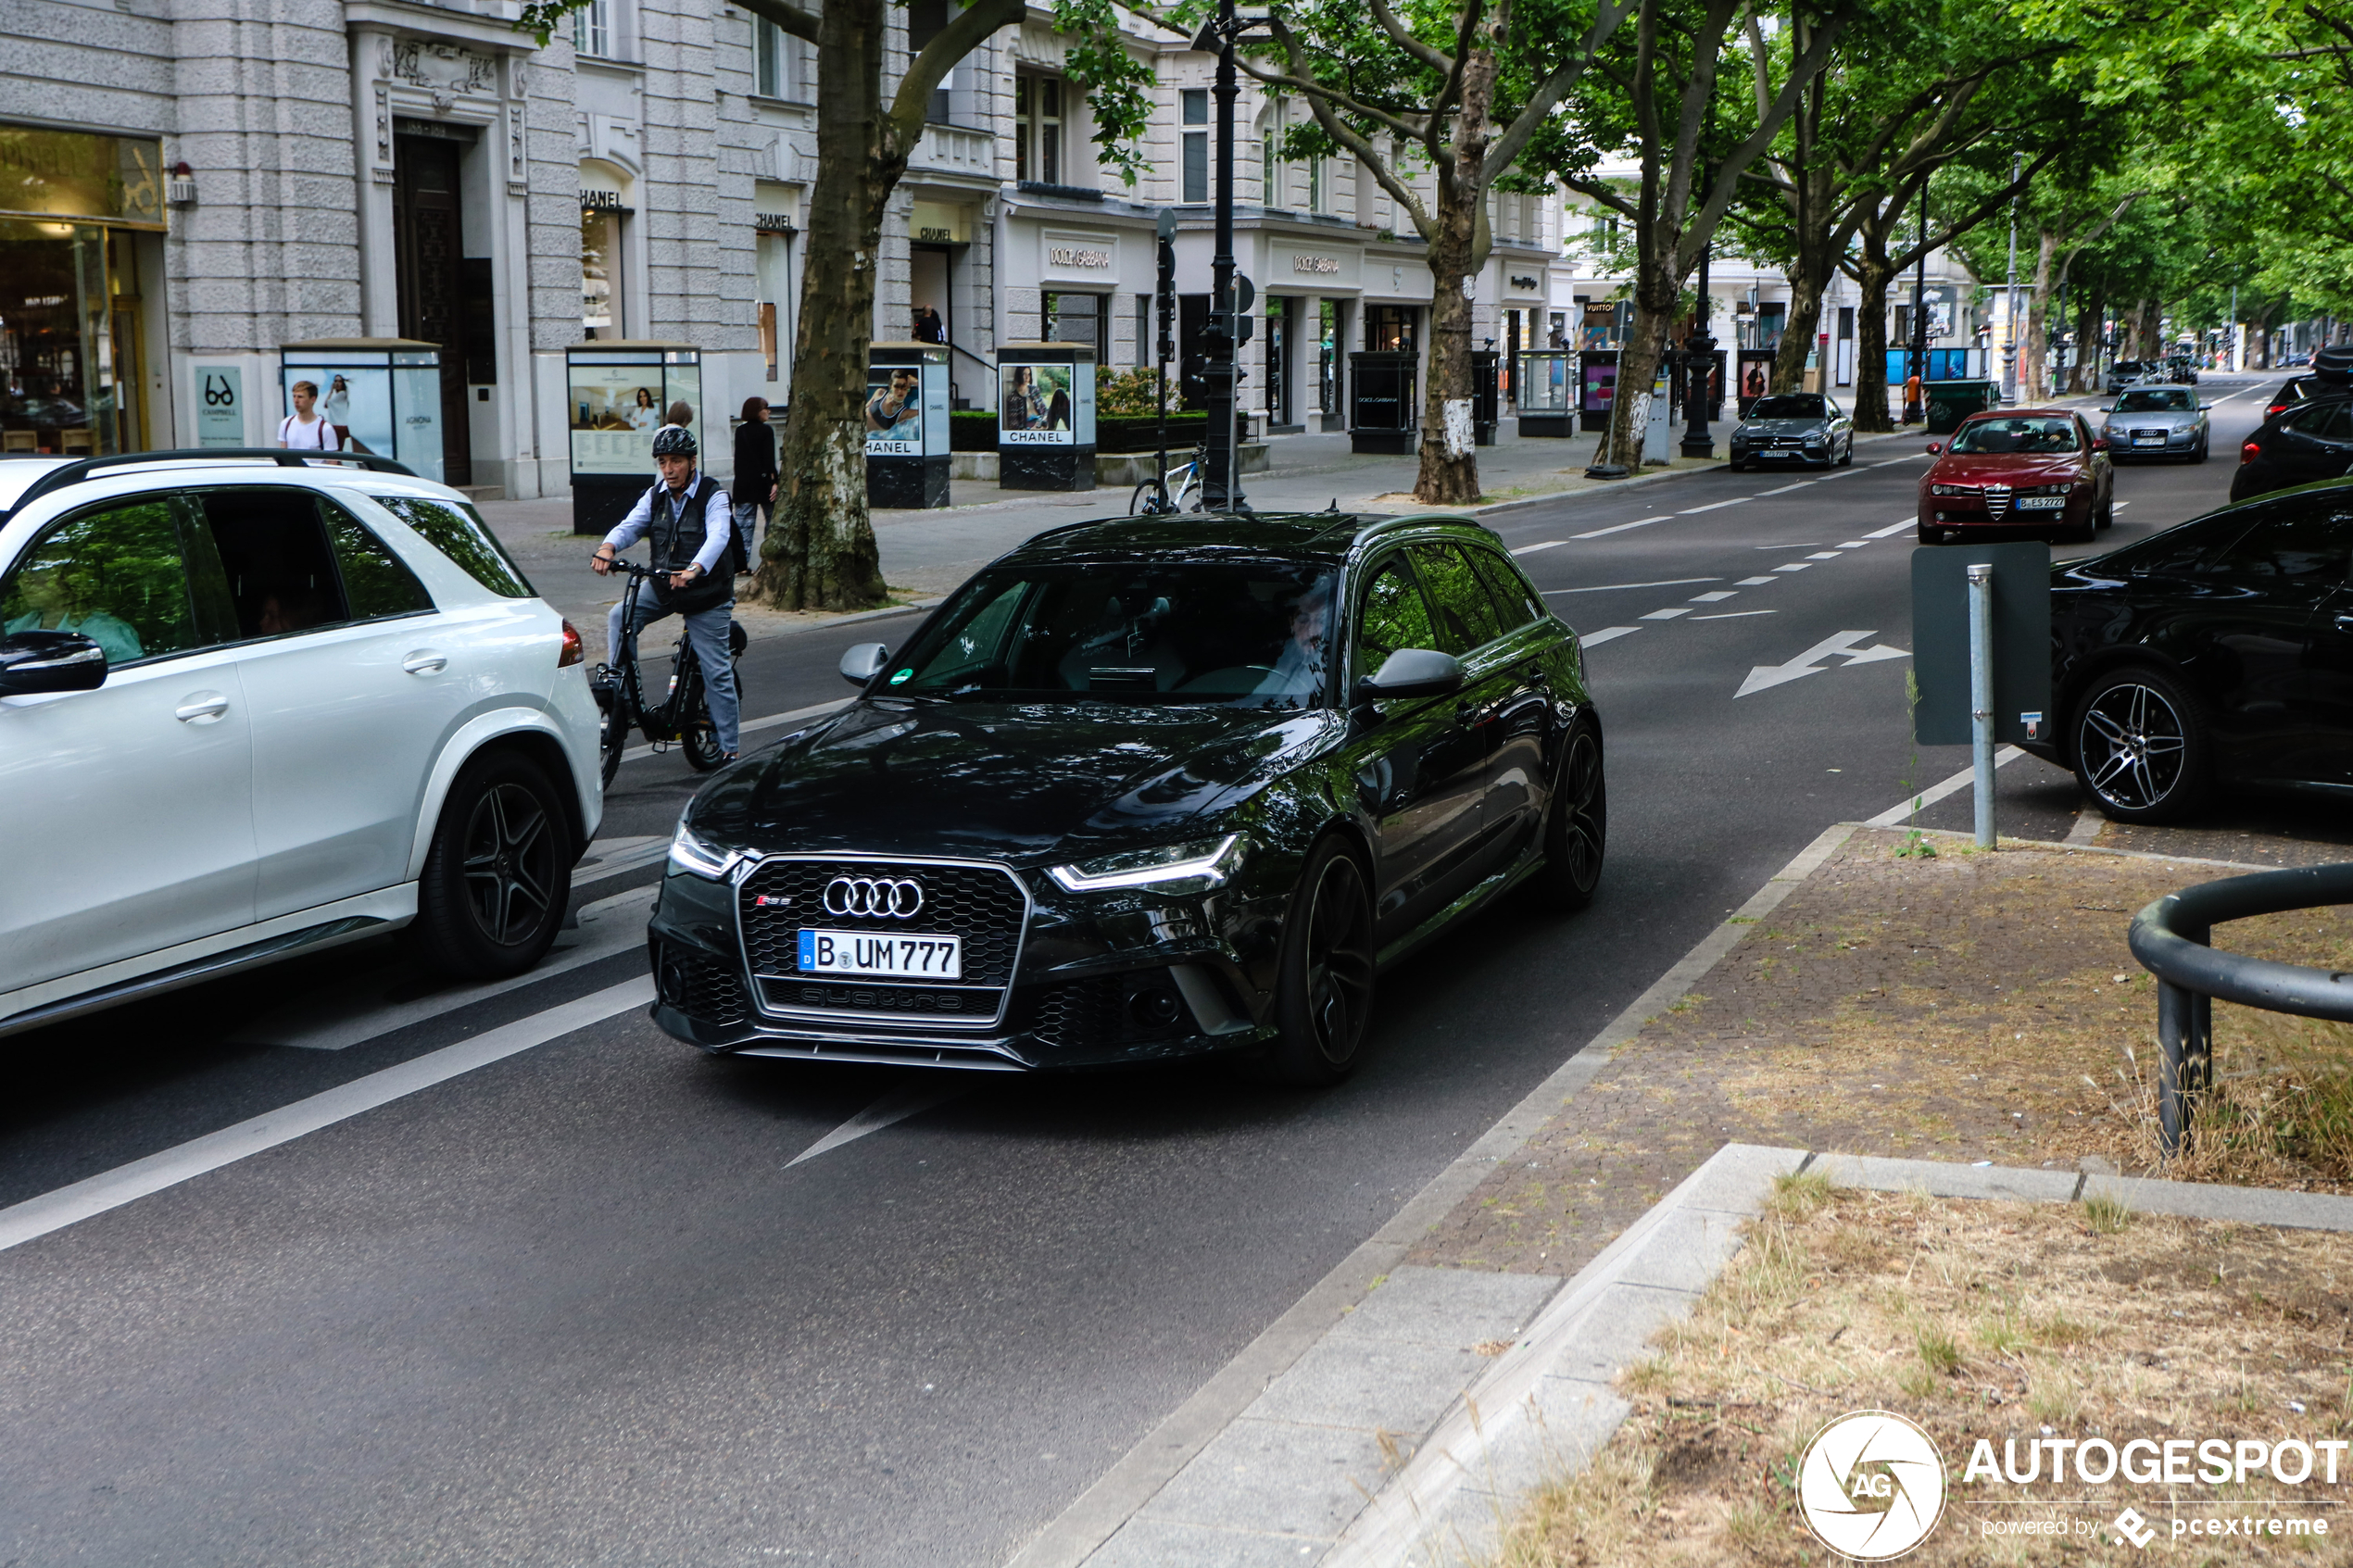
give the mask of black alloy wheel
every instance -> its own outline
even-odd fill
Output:
[[[420,881],[417,936],[428,962],[447,973],[471,978],[501,978],[527,971],[545,954],[560,929],[569,901],[571,868],[576,857],[560,797],[544,771],[519,753],[500,752],[472,760],[460,771],[444,805]]]
[[[1311,852],[1283,934],[1276,1007],[1278,1034],[1272,1062],[1283,1080],[1305,1086],[1338,1083],[1353,1070],[1369,1015],[1378,955],[1371,895],[1362,865],[1340,838],[1327,835]]]
[[[2089,543],[2095,539],[2099,527],[2099,506],[2095,504],[2086,508],[2083,521],[2079,523],[2065,523],[2058,532],[2054,542],[2077,543]]]
[[[1851,433],[1837,465],[1842,468],[1851,467],[1854,459],[1854,440]]]
[[[2111,820],[2129,822],[2161,822],[2178,820],[2195,809],[2207,793],[2209,767],[2207,729],[2192,696],[2174,678],[2152,668],[2133,667],[2114,671],[2096,683],[2079,708],[2075,732],[2076,771],[2081,784]]]
[[[2202,433],[2188,460],[2193,463],[2201,464],[2208,460],[2211,435]]]
[[[1605,776],[1600,740],[1589,723],[1580,721],[1569,735],[1545,819],[1542,846],[1545,864],[1533,879],[1545,901],[1557,909],[1571,912],[1591,904],[1601,876],[1606,849],[1607,814]]]

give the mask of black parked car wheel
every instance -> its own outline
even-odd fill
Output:
[[[2210,436],[2202,435],[2189,459],[2192,463],[2203,463],[2207,461],[2209,454]]]
[[[1580,909],[1590,904],[1599,881],[1605,855],[1607,825],[1606,789],[1601,745],[1591,725],[1580,722],[1568,738],[1544,826],[1544,865],[1534,876],[1546,900],[1562,910]]]
[[[469,763],[453,784],[442,811],[420,881],[416,936],[427,962],[447,973],[472,978],[504,978],[530,969],[545,954],[560,929],[569,899],[571,869],[576,855],[557,788],[535,764],[514,753],[495,753]]]
[[[1327,836],[1312,850],[1283,932],[1276,1009],[1279,1035],[1273,1060],[1282,1078],[1300,1085],[1327,1085],[1340,1081],[1353,1070],[1369,1014],[1377,956],[1371,894],[1361,864],[1339,836]]]
[[[2129,822],[2160,822],[2177,820],[2194,810],[2205,796],[2211,769],[2207,728],[2191,694],[2171,676],[2151,667],[2130,667],[2099,679],[2079,706],[2074,734],[2077,777],[2111,820]]]

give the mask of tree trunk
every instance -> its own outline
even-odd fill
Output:
[[[885,206],[905,168],[905,153],[890,132],[882,88],[887,9],[862,0],[830,0],[823,8],[818,57],[825,88],[818,96],[818,169],[809,196],[807,250],[789,408],[782,437],[776,522],[762,547],[757,591],[773,607],[789,609],[859,609],[881,605],[887,596],[866,498],[863,406]]]
[[[1776,393],[1795,392],[1801,387],[1806,358],[1814,350],[1821,319],[1822,298],[1829,279],[1803,279],[1800,270],[1794,269],[1788,274],[1792,292],[1789,313],[1777,352],[1771,378],[1771,390]]]
[[[1461,113],[1455,137],[1453,167],[1437,169],[1436,232],[1429,235],[1428,263],[1433,276],[1430,347],[1415,499],[1427,505],[1459,506],[1475,502],[1480,494],[1475,444],[1471,304],[1463,288],[1467,275],[1486,259],[1479,253],[1479,219],[1486,199],[1480,174],[1491,143],[1490,109],[1497,68],[1491,47],[1472,48],[1464,61]],[[1495,21],[1499,30],[1507,12],[1499,7]]]
[[[1643,440],[1635,438],[1636,400],[1647,410],[1657,371],[1666,356],[1667,340],[1680,305],[1680,290],[1671,259],[1662,257],[1643,263],[1637,274],[1633,314],[1620,355],[1608,439],[1610,460],[1632,469],[1642,466]],[[1663,247],[1671,255],[1674,247],[1670,242]]]
[[[2036,262],[2027,300],[2025,340],[2022,345],[2021,383],[2024,399],[2031,403],[2046,402],[2051,395],[2048,348],[2048,319],[2053,269],[2061,236],[2046,227],[2040,229]]]
[[[2139,305],[2135,328],[2136,358],[2145,363],[2161,358],[2161,302],[2154,298],[2144,298]]]
[[[1888,310],[1886,296],[1893,274],[1881,262],[1875,261],[1866,246],[1857,270],[1860,301],[1857,309],[1857,365],[1854,398],[1853,419],[1857,431],[1875,433],[1894,431],[1897,427],[1889,410],[1886,373],[1888,354],[1886,329]]]
[[[2092,378],[2097,367],[2099,325],[2106,302],[2097,291],[2087,290],[2087,299],[2078,313],[2075,324],[2076,350],[2070,370],[2068,390],[2071,393],[2084,393],[2097,390],[2097,384]]]

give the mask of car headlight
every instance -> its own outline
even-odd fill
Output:
[[[746,850],[724,848],[694,832],[682,814],[669,851],[668,866],[671,871],[684,872],[716,881],[724,881],[748,857]]]
[[[1051,869],[1048,875],[1065,891],[1081,892],[1154,886],[1173,891],[1202,891],[1223,884],[1235,872],[1248,849],[1239,834],[1228,834],[1220,838],[1112,855]]]
[[[1973,493],[1969,487],[1958,485],[1939,483],[1931,485],[1931,495],[1950,496]]]

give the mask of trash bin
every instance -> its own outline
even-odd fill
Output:
[[[1927,402],[1927,429],[1930,433],[1948,434],[1956,431],[1967,416],[2000,404],[1998,383],[1989,380],[1950,380],[1926,382],[1923,392]]]

